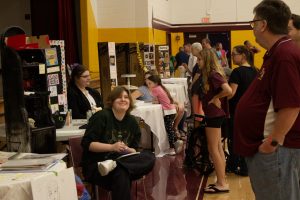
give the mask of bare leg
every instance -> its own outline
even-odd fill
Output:
[[[180,103],[179,102],[176,106],[177,113],[176,117],[174,121],[173,127],[176,133],[177,134],[178,132],[178,125],[184,114],[184,104]],[[176,135],[178,137],[180,137],[180,135]]]
[[[228,184],[226,183],[225,176],[225,158],[224,153],[222,148],[221,146],[222,152],[223,153],[220,152],[221,136],[221,129],[219,128],[212,128],[209,127],[205,128],[208,146],[208,148],[211,158],[212,158],[216,173],[217,179],[216,185],[222,189],[226,189],[228,188]]]

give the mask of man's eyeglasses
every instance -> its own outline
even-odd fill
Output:
[[[255,22],[259,21],[263,21],[265,19],[257,19],[255,20],[249,21],[251,28],[255,28],[254,27]]]

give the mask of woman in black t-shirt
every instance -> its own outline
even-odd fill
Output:
[[[235,109],[238,102],[249,86],[256,76],[257,74],[257,69],[253,66],[250,65],[251,61],[250,60],[250,56],[251,52],[243,45],[238,45],[233,48],[232,53],[232,59],[234,64],[239,66],[233,70],[230,76],[229,83],[232,90],[232,95],[228,97],[229,101],[230,121],[228,140],[228,147],[230,156],[227,161],[227,170],[236,173],[236,174],[246,176],[248,173],[247,167],[243,157],[241,157],[233,153],[233,140],[234,142],[233,133],[233,125]]]

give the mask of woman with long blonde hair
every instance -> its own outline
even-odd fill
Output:
[[[226,162],[221,140],[221,126],[227,114],[227,101],[226,97],[230,95],[232,91],[226,80],[225,74],[222,67],[218,61],[217,57],[214,51],[210,49],[203,49],[197,56],[197,60],[199,67],[201,71],[202,85],[202,91],[203,95],[202,100],[203,109],[205,114],[206,125],[205,130],[207,139],[208,149],[209,153],[211,157],[215,168],[217,179],[216,183],[211,184],[203,191],[206,193],[220,193],[229,192],[229,186],[225,178],[225,170]]]

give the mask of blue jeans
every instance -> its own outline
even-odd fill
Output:
[[[252,157],[246,157],[247,167],[248,165],[248,172],[253,190],[255,194],[256,200],[300,200],[300,188],[299,184],[300,178],[300,149],[294,149],[283,147],[279,147],[276,151],[270,154],[257,153]]]

